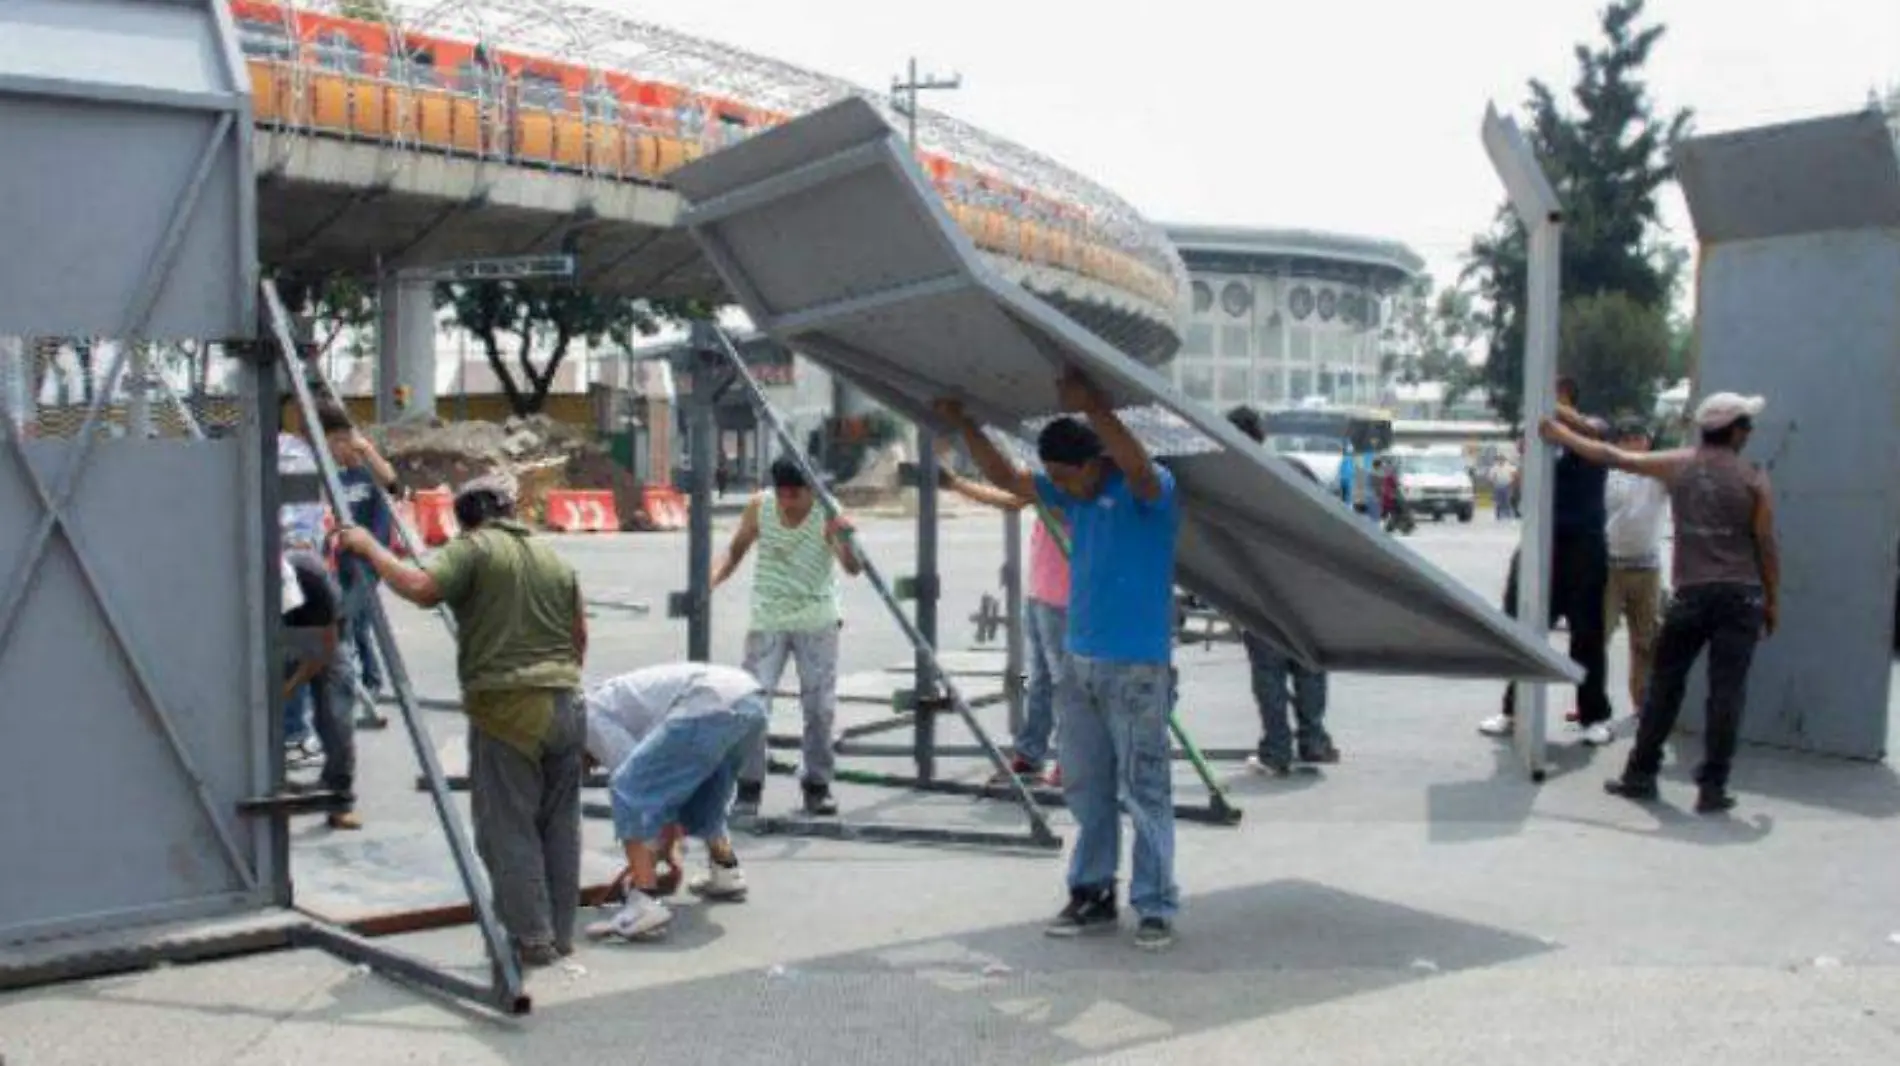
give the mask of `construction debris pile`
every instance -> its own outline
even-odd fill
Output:
[[[423,424],[403,423],[375,427],[372,434],[406,486],[417,489],[455,488],[476,477],[501,471],[513,475],[519,484],[518,512],[527,521],[538,524],[544,517],[546,493],[556,489],[612,490],[615,495],[615,508],[625,530],[643,528],[640,486],[633,474],[616,464],[604,448],[581,431],[540,414],[498,423],[479,421]]]

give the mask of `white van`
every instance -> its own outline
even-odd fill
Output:
[[[1468,463],[1462,449],[1454,445],[1441,446],[1414,446],[1394,448],[1388,455],[1399,464],[1400,484],[1407,505],[1415,515],[1428,515],[1437,521],[1454,514],[1460,522],[1471,522],[1475,509],[1475,490]]]

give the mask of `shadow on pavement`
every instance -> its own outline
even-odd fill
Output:
[[[1554,949],[1542,941],[1296,880],[1210,893],[1187,900],[1177,943],[1167,952],[1148,955],[1131,946],[1128,918],[1118,934],[1066,942],[1043,937],[1039,921],[821,958],[794,964],[553,1004],[518,1031],[486,1030],[481,1035],[494,1053],[521,1064],[544,1062],[554,1046],[571,1061],[662,1061],[688,1045],[717,1042],[704,1050],[722,1062],[1059,1062],[1203,1032],[1330,1000],[1373,992],[1449,972],[1494,966]]]

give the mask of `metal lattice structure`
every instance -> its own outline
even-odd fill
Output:
[[[484,103],[452,137],[457,148],[534,165],[555,162],[609,177],[663,181],[671,167],[848,96],[865,99],[891,119],[896,116],[885,96],[848,82],[590,6],[547,0],[309,0],[288,6],[237,4],[259,98],[259,125],[385,139],[422,151],[435,147],[417,116],[422,97],[444,90]],[[998,257],[1034,290],[1083,303],[1125,303],[1172,334],[1186,307],[1187,272],[1164,233],[1111,192],[1041,155],[936,112],[918,112],[918,152],[931,167],[939,190],[983,250]],[[532,98],[553,114],[578,116],[589,128],[553,129],[553,150],[522,153],[504,110]],[[445,76],[431,63],[415,61],[431,41],[472,43],[501,58],[485,75]],[[613,81],[627,77],[682,93],[673,105],[631,104],[614,94]],[[310,103],[314,79],[335,81],[337,71],[361,85],[337,95],[328,118]],[[368,44],[322,28],[310,15],[348,19],[352,27],[381,26]],[[602,125],[663,141],[602,147]],[[526,64],[546,62],[562,82],[520,83]],[[733,124],[717,117],[725,101],[749,109],[747,121]],[[269,11],[284,29],[269,31],[258,21]],[[1144,348],[1157,347],[1157,338],[1129,335]],[[1173,338],[1158,343],[1169,354]]]

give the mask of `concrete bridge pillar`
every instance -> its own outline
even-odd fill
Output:
[[[433,281],[392,275],[385,276],[378,285],[378,356],[376,386],[376,416],[378,422],[433,418],[436,412],[436,318]],[[399,403],[399,388],[406,397]]]

